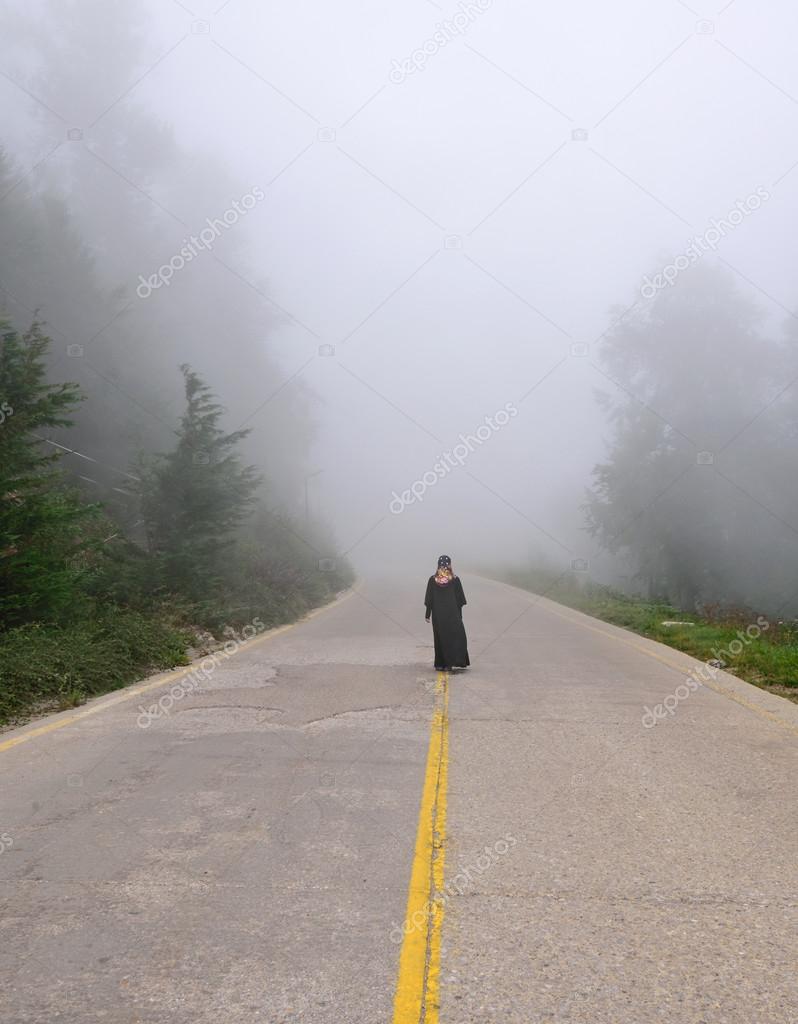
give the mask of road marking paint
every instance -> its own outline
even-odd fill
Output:
[[[541,606],[553,614],[569,622],[614,640],[638,651],[685,675],[693,670],[649,649],[643,645],[586,623],[547,606]],[[798,737],[798,727],[782,718],[774,712],[760,706],[724,686],[702,678],[701,684],[784,728],[794,735]],[[683,651],[685,657],[694,657]],[[699,659],[694,659],[703,666]]]
[[[449,680],[448,673],[440,672],[437,679],[435,701],[410,882],[394,1004],[393,1024],[439,1024],[441,935],[444,912],[443,898],[445,857],[448,760],[448,716]]]
[[[121,703],[128,701],[144,693],[165,687],[186,677],[196,670],[197,661],[189,666],[143,684],[137,684],[125,688],[109,699],[100,701],[90,707],[63,718],[32,729],[4,741],[0,742],[0,753],[34,738],[48,734]],[[269,631],[261,637],[257,637],[242,644],[239,650],[247,650],[271,640],[288,631],[331,609],[351,597],[356,591],[350,590],[332,602],[314,610],[300,620]]]

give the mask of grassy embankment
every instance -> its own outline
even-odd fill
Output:
[[[528,569],[522,570],[495,571],[487,575],[535,593],[541,594],[557,602],[677,649],[704,661],[719,659],[725,662],[724,670],[764,689],[798,702],[798,623],[794,620],[774,622],[747,610],[727,611],[718,610],[704,616],[682,612],[671,606],[626,596],[606,586],[589,581],[580,582],[571,574],[559,577],[555,572]],[[739,653],[735,653],[748,627],[758,623],[769,622],[759,637],[748,636]],[[663,626],[666,621],[687,622],[692,625]]]
[[[346,558],[329,558],[335,547],[324,526],[308,519],[298,524],[280,506],[257,467],[245,464],[238,449],[249,429],[226,433],[221,423],[224,411],[209,386],[187,365],[181,366],[186,404],[169,452],[141,451],[129,473],[124,490],[107,483],[107,492],[124,495],[105,504],[87,499],[78,476],[61,468],[62,454],[76,451],[55,441],[55,452],[44,443],[53,429],[68,437],[84,397],[77,383],[51,381],[48,366],[50,340],[36,322],[23,335],[0,314],[0,666],[0,725],[17,724],[36,713],[68,708],[157,671],[187,664],[196,651],[239,636],[245,639],[271,627],[295,620],[353,582]]]
[[[0,633],[0,726],[20,725],[35,715],[72,708],[91,698],[138,681],[153,673],[189,664],[192,657],[240,633],[241,626],[258,619],[258,632],[299,619],[311,609],[326,603],[352,582],[351,570],[344,564],[337,573],[292,573],[295,578],[273,581],[267,594],[264,586],[256,597],[240,601],[234,613],[229,607],[218,610],[180,604],[179,600],[140,610],[117,606],[95,607],[91,616],[81,614],[68,624],[30,623]]]

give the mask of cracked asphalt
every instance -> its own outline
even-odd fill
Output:
[[[174,701],[170,711],[141,728],[139,707],[159,699],[159,688],[105,707],[110,698],[0,735],[0,970],[4,1023],[142,1024],[269,1021],[341,1024],[390,1021],[399,950],[395,930],[404,917],[434,697],[431,632],[423,620],[423,578],[411,586],[375,579],[305,623],[244,648],[220,665],[201,689]],[[798,818],[793,780],[798,764],[798,707],[724,675],[680,701],[672,716],[646,729],[642,713],[676,691],[693,659],[502,584],[466,577],[466,621],[473,667],[450,680],[446,877],[461,880],[446,899],[441,952],[441,1021],[608,1024],[796,1024],[798,1020]],[[3,751],[2,743],[44,725],[54,728]]]

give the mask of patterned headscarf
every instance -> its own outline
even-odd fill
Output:
[[[437,567],[437,571],[434,578],[437,585],[442,586],[448,585],[454,579],[451,563],[451,558],[446,555],[441,555],[438,560]]]

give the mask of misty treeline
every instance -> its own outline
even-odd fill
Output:
[[[4,13],[5,39],[18,64],[13,75],[38,101],[14,110],[17,124],[0,138],[0,304],[20,330],[39,318],[52,340],[48,362],[51,379],[78,382],[86,399],[70,433],[70,447],[95,459],[87,476],[96,481],[96,499],[113,504],[122,520],[134,522],[137,514],[114,490],[139,450],[161,450],[169,441],[181,411],[182,381],[176,367],[188,362],[209,382],[227,409],[232,426],[245,423],[251,432],[242,444],[246,459],[265,471],[272,486],[299,513],[306,454],[314,429],[308,412],[311,396],[299,380],[280,388],[296,366],[290,353],[288,371],[275,362],[275,329],[289,321],[272,297],[268,283],[252,266],[245,227],[228,230],[169,282],[142,300],[136,286],[180,252],[184,242],[250,190],[254,182],[240,179],[212,149],[197,150],[178,140],[175,130],[128,90],[154,58],[148,47],[146,11],[137,4],[114,0],[64,4],[46,0],[35,11],[11,8]],[[67,468],[85,472],[77,457],[66,456]],[[68,121],[55,121],[43,104],[58,110]]]
[[[798,484],[794,456],[798,419],[794,383],[798,377],[798,319],[790,318],[782,332],[768,330],[762,311],[724,266],[704,262],[682,273],[676,283],[624,314],[619,310],[602,346],[602,367],[614,384],[599,395],[610,424],[608,456],[596,467],[587,506],[588,528],[606,550],[629,560],[633,589],[690,611],[712,607],[758,609],[772,615],[795,614],[798,603],[798,529],[794,524]]]
[[[274,360],[274,332],[286,319],[248,262],[245,232],[229,231],[172,281],[142,300],[135,283],[178,253],[197,209],[220,214],[250,187],[210,154],[187,149],[154,114],[126,99],[124,132],[99,122],[89,145],[79,129],[57,128],[63,142],[53,151],[52,126],[45,105],[31,102],[24,130],[28,151],[0,138],[0,307],[4,319],[0,405],[0,519],[0,719],[53,696],[71,702],[183,660],[196,626],[220,633],[258,619],[267,625],[290,620],[344,586],[352,576],[326,528],[303,513],[302,487],[313,430],[309,393]],[[33,32],[26,19],[9,12],[4,28],[21,58],[29,58],[26,88],[89,123],[98,116],[96,79],[103,80],[103,97],[122,97],[140,72],[144,39],[134,5],[94,3],[75,34],[75,5],[46,3],[41,13],[48,30]]]
[[[48,381],[46,360],[49,340],[36,322],[23,334],[5,321],[0,338],[0,393],[3,397],[0,448],[0,721],[52,698],[68,704],[129,680],[147,669],[181,664],[200,624],[222,635],[253,622],[260,628],[294,618],[306,608],[322,602],[352,579],[347,564],[325,556],[284,517],[266,508],[261,491],[263,482],[256,468],[243,463],[238,450],[247,430],[225,431],[221,425],[223,410],[204,381],[187,365],[181,366],[186,404],[171,449],[158,453],[141,453],[125,492],[139,507],[142,542],[126,532],[100,502],[86,502],[79,480],[60,471],[63,446],[49,440],[53,431],[70,429],[83,397],[76,383]],[[324,543],[319,527],[306,532],[319,544]]]

